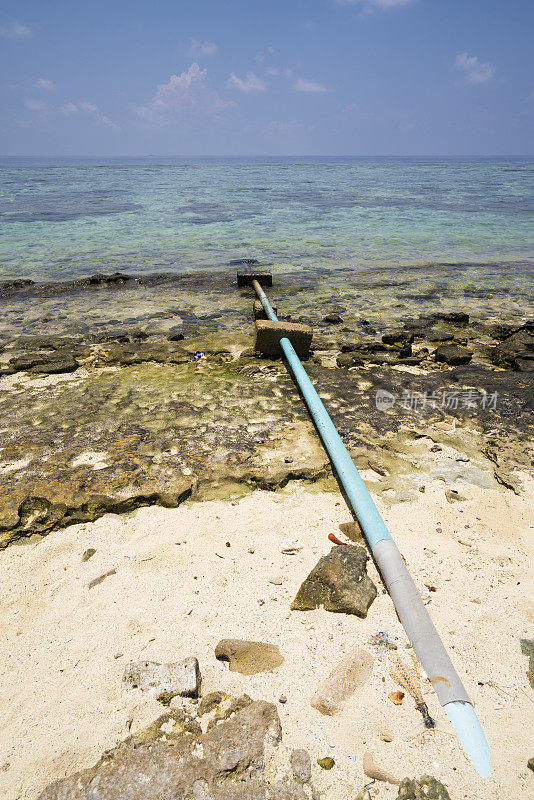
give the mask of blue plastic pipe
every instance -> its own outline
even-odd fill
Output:
[[[490,776],[490,757],[489,746],[473,706],[423,603],[401,555],[329,415],[288,338],[281,338],[280,344],[292,374],[301,391],[307,407],[363,532],[395,606],[396,610],[417,655],[448,717],[456,731],[464,750],[474,766],[483,777]],[[255,279],[252,284],[268,318],[273,321],[279,321],[260,285]]]

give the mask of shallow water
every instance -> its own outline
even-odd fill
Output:
[[[253,257],[271,263],[284,272],[295,271],[374,268],[434,263],[484,265],[492,272],[532,266],[534,255],[534,159],[501,159],[497,160],[300,158],[256,159],[142,159],[1,159],[0,164],[0,278],[28,277],[38,281],[70,279],[98,271],[121,270],[136,274],[169,271],[213,270],[224,267],[231,258]]]

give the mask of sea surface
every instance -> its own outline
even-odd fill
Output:
[[[229,260],[255,257],[285,271],[315,269],[330,271],[342,268],[361,269],[439,264],[487,265],[489,270],[531,267],[534,257],[534,159],[356,158],[312,158],[194,159],[157,157],[137,159],[96,158],[70,159],[0,158],[0,279],[27,277],[37,281],[68,280],[100,271],[118,270],[139,274],[167,271],[215,270],[225,268]]]

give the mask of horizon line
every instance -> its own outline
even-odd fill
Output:
[[[221,158],[487,158],[534,158],[534,154],[522,153],[518,154],[508,153],[494,153],[490,154],[468,153],[457,154],[437,153],[402,154],[322,154],[318,153],[310,154],[152,154],[81,154],[0,154],[0,159],[23,158],[128,158],[206,158],[210,159]]]

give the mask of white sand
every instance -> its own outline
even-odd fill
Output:
[[[410,696],[397,708],[386,697],[395,687],[386,665],[367,642],[380,629],[398,637],[399,653],[408,654],[405,637],[388,595],[380,593],[365,620],[323,611],[290,612],[289,605],[300,584],[320,555],[331,549],[326,535],[351,518],[338,494],[317,494],[295,483],[278,493],[256,492],[233,504],[220,502],[189,503],[177,509],[145,508],[127,517],[108,515],[97,522],[53,533],[35,545],[12,547],[0,554],[1,631],[0,684],[0,796],[6,800],[33,800],[48,782],[93,764],[104,750],[114,745],[165,709],[154,701],[120,694],[123,665],[130,660],[174,661],[193,654],[200,659],[204,694],[217,688],[275,702],[284,693],[289,701],[278,705],[286,745],[310,750],[315,783],[328,800],[353,800],[366,781],[362,769],[363,751],[369,750],[378,764],[399,777],[432,774],[447,784],[452,800],[526,800],[534,795],[534,776],[525,765],[534,752],[534,694],[526,679],[527,660],[520,652],[519,638],[534,636],[532,518],[528,519],[528,496],[458,484],[467,502],[447,503],[443,483],[436,480],[416,502],[381,508],[421,592],[428,594],[425,583],[436,586],[429,609],[473,700],[491,745],[493,772],[490,781],[481,779],[467,761],[427,682],[424,689],[432,715],[444,723],[441,731],[410,738],[422,725]],[[313,692],[345,653],[357,645],[376,653],[373,676],[336,717],[324,717],[308,705]],[[286,661],[276,672],[247,677],[231,672],[212,655],[217,641],[230,636],[277,643]],[[282,555],[278,542],[284,535],[297,539],[303,549],[296,555]],[[114,567],[117,572],[89,591],[89,581]],[[337,765],[327,773],[314,763],[331,754]],[[379,798],[396,798],[396,788],[378,784]],[[82,552],[92,546],[98,551],[87,563],[81,563]],[[378,576],[370,563],[370,573],[378,586]],[[268,582],[283,577],[282,586]]]

